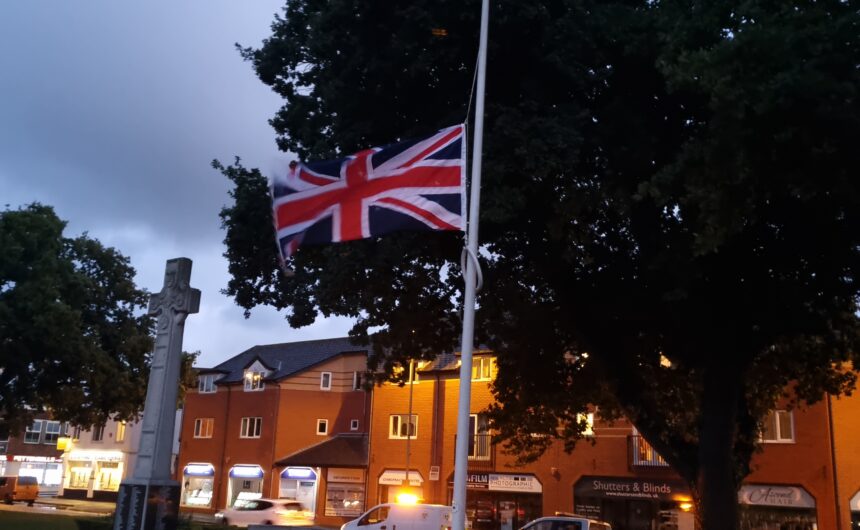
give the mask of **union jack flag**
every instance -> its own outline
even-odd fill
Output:
[[[329,243],[367,238],[402,230],[465,230],[465,158],[464,125],[456,125],[439,131],[431,136],[368,149],[340,159],[302,164],[291,163],[289,173],[272,182],[273,212],[278,245],[284,259],[294,254],[300,245]]]

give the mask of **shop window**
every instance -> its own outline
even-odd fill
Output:
[[[215,384],[216,374],[206,374],[198,377],[198,393],[214,393],[216,390]]]
[[[318,419],[317,422],[316,435],[327,435],[328,431],[328,419]]]
[[[266,371],[252,370],[247,370],[244,375],[244,391],[260,391],[265,388],[264,379],[266,375]]]
[[[363,484],[341,483],[328,483],[326,486],[326,499],[325,516],[348,517],[355,517],[360,515],[364,511],[365,501],[365,488]],[[360,525],[370,523],[359,523]]]
[[[182,506],[201,507],[210,507],[212,502],[214,478],[209,477],[187,476],[183,485],[181,501]]]
[[[476,381],[491,380],[493,360],[491,357],[481,357],[476,357],[473,359],[472,374],[472,380]]]
[[[92,431],[92,442],[99,442],[103,440],[104,435],[105,425],[101,424],[102,425],[97,425],[93,426]]]
[[[768,413],[762,424],[761,437],[761,441],[765,443],[790,443],[794,442],[793,415],[791,411],[781,410],[775,410]]]
[[[125,421],[117,422],[117,430],[115,440],[118,443],[124,442],[125,440],[127,423]]]
[[[213,434],[214,426],[214,418],[196,418],[194,425],[194,438],[211,438]]]
[[[417,415],[400,414],[402,415],[390,415],[390,424],[389,439],[396,439],[417,438]]]
[[[70,475],[69,487],[75,489],[87,489],[92,470],[88,462],[73,462],[70,468],[71,477]]]
[[[332,372],[322,372],[320,378],[320,389],[325,390],[331,390],[332,386]]]
[[[26,428],[25,433],[24,439],[24,443],[31,444],[38,444],[41,439],[41,435],[43,420],[34,420],[34,422]]]
[[[353,418],[350,422],[350,430],[353,431],[357,431],[359,428],[359,424],[360,426],[359,420]]]
[[[241,423],[240,438],[259,438],[261,435],[261,431],[262,417],[242,417]]]
[[[62,430],[62,424],[57,421],[45,421],[45,429],[44,444],[56,444]]]

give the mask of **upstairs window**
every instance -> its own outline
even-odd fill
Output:
[[[198,393],[214,393],[216,390],[215,384],[216,374],[207,374],[198,376]]]
[[[332,372],[322,372],[320,378],[320,389],[325,390],[331,390],[332,386]]]
[[[769,412],[762,425],[761,436],[761,441],[765,443],[791,443],[795,442],[793,424],[793,415],[791,411],[783,410],[775,410]]]
[[[396,439],[417,438],[417,415],[399,414],[401,415],[390,415],[390,424],[389,439]]]
[[[211,438],[213,433],[214,427],[214,418],[196,418],[194,425],[194,438]]]
[[[266,371],[250,370],[250,369],[245,372],[244,379],[244,391],[259,391],[264,389],[265,385],[263,380],[266,375]]]
[[[317,424],[316,435],[328,435],[328,419],[318,419]]]
[[[92,427],[92,442],[99,442],[103,440],[104,435],[105,425],[101,424],[102,425],[96,425]]]
[[[34,422],[26,428],[24,438],[24,443],[33,444],[38,444],[41,439],[41,435],[43,420],[34,420]]]
[[[56,421],[45,421],[45,429],[44,444],[56,444],[60,435],[62,430],[62,426],[60,422]]]
[[[362,376],[361,372],[355,371],[353,374],[353,390],[362,390]]]
[[[262,417],[243,417],[241,421],[240,438],[260,438],[261,436]]]
[[[476,357],[473,359],[472,374],[472,381],[479,381],[490,380],[492,375],[492,369],[493,359],[490,357]]]
[[[115,440],[115,442],[119,443],[124,442],[126,434],[126,430],[127,424],[125,421],[117,422],[117,430]]]

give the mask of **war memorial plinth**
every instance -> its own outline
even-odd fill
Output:
[[[163,290],[150,298],[149,313],[157,318],[155,345],[152,358],[143,417],[139,451],[132,476],[121,483],[118,494],[113,530],[176,530],[180,491],[180,484],[171,478],[170,470],[174,435],[174,426],[180,371],[184,322],[188,315],[199,312],[200,290],[189,287],[192,263],[187,257],[167,260]]]

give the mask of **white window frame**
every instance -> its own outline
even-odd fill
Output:
[[[71,437],[75,440],[79,440],[81,435],[82,428],[78,425],[75,425],[72,430],[72,435]]]
[[[358,419],[352,419],[350,422],[350,430],[352,431],[356,431],[360,428],[360,423]]]
[[[262,429],[262,417],[244,417],[241,419],[240,434],[240,438],[244,438],[248,439],[253,438],[260,438]]]
[[[23,441],[26,444],[37,444],[41,443],[42,438],[43,420],[39,419],[35,419],[32,424],[26,427],[24,436]],[[35,435],[35,439],[34,439],[32,435]]]
[[[416,439],[418,434],[418,414],[411,414],[411,421],[409,421],[410,414],[391,414],[389,422],[389,439]],[[413,426],[411,437],[403,433],[404,420],[409,422]]]
[[[121,443],[125,441],[127,425],[127,421],[117,421],[117,427],[115,439],[115,443]]]
[[[479,356],[474,358],[472,370],[472,381],[488,381],[492,379],[493,363],[493,358],[488,356]]]
[[[326,371],[320,373],[320,390],[331,390],[333,385],[333,377],[332,372]],[[327,385],[326,382],[326,375],[327,377]]]
[[[215,393],[217,390],[215,386],[216,374],[206,374],[198,376],[198,393]]]
[[[761,443],[774,444],[790,444],[796,442],[795,435],[795,425],[793,415],[793,411],[781,409],[769,411],[763,422],[772,422],[773,430],[776,434],[776,439],[764,439],[765,432],[763,428],[759,437]],[[789,433],[782,433],[779,418],[782,414],[787,415],[789,419]]]
[[[328,426],[329,424],[328,419],[317,419],[316,434],[322,436],[328,435]],[[324,427],[321,432],[320,427]]]
[[[46,420],[44,423],[44,430],[43,443],[48,444],[55,445],[62,434],[62,423],[58,421],[50,421]],[[51,430],[55,427],[55,431]]]
[[[104,438],[105,424],[98,425],[93,425],[91,429],[91,441],[96,442],[102,442]]]
[[[245,371],[244,378],[244,392],[250,392],[261,391],[265,389],[265,384],[264,379],[267,374],[265,370],[257,370],[249,369]]]
[[[198,439],[207,438],[212,438],[214,430],[214,418],[195,418],[193,437]]]

